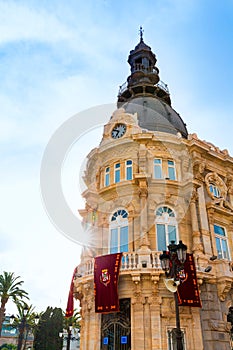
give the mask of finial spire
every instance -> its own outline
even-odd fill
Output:
[[[140,28],[140,32],[139,30],[140,36],[140,40],[142,43],[143,39],[143,33],[144,31],[141,25]]]

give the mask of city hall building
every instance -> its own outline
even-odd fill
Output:
[[[176,326],[175,286],[169,285],[161,265],[160,255],[173,240],[177,245],[180,240],[187,246],[187,252],[192,255],[195,263],[197,284],[200,296],[201,306],[179,306],[179,317],[183,350],[232,350],[233,301],[233,159],[226,150],[221,150],[213,144],[200,140],[196,134],[188,134],[184,119],[172,108],[168,87],[160,80],[159,70],[156,66],[156,56],[144,41],[141,31],[139,44],[129,53],[128,61],[131,71],[126,83],[119,89],[117,108],[104,128],[102,139],[99,145],[89,153],[84,177],[86,189],[83,194],[86,204],[85,209],[80,210],[83,220],[84,233],[92,237],[91,245],[83,248],[81,259],[74,281],[74,297],[80,301],[82,321],[81,326],[81,350],[113,349],[118,350],[165,350],[178,348],[171,333]],[[122,252],[118,283],[120,312],[100,313],[95,312],[94,267],[95,257]]]

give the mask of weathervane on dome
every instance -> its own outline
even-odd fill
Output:
[[[142,43],[143,39],[143,35],[144,31],[141,25],[140,27],[140,31],[139,29],[140,36],[140,40]]]

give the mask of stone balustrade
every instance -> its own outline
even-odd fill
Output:
[[[125,271],[129,271],[133,270],[142,269],[146,271],[148,269],[154,269],[161,270],[161,268],[159,256],[162,252],[151,252],[147,254],[140,254],[136,252],[124,252],[122,256],[121,271],[121,272]],[[92,258],[77,266],[77,270],[76,277],[82,277],[90,275],[93,275],[94,271],[94,258]]]

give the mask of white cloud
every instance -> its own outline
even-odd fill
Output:
[[[7,1],[0,1],[0,43],[4,44],[10,41],[25,40],[36,40],[48,42],[52,43],[57,41],[64,40],[69,37],[71,33],[68,28],[61,23],[53,14],[47,12],[42,8],[32,9],[34,7],[26,6],[17,2]]]

